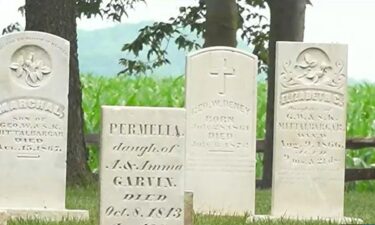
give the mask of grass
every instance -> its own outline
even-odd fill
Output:
[[[7,224],[12,225],[96,225],[100,223],[98,222],[99,216],[99,203],[98,188],[96,187],[82,187],[68,188],[67,195],[67,208],[74,209],[88,209],[90,212],[90,220],[77,222],[78,221],[53,222],[31,221],[12,221]],[[366,224],[375,223],[375,197],[374,193],[368,192],[361,193],[351,191],[346,192],[345,201],[345,216],[349,216],[363,219]],[[246,217],[229,217],[209,216],[195,215],[195,225],[245,225]],[[256,201],[256,214],[261,215],[269,214],[271,206],[270,205],[270,191],[261,190],[257,190]],[[312,221],[305,222],[297,221],[277,220],[279,221],[268,221],[253,223],[251,224],[271,224],[298,225],[302,224],[309,225],[335,224],[326,222]]]

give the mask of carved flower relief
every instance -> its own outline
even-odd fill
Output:
[[[292,59],[288,61],[283,64],[281,75],[281,84],[286,88],[294,87],[302,85],[314,85],[330,87],[336,88],[340,88],[344,86],[346,81],[346,76],[344,73],[344,65],[340,60],[333,65],[326,53],[319,49],[311,48],[306,50],[297,57],[296,63],[292,63]]]
[[[13,62],[10,66],[10,69],[14,71],[18,79],[25,79],[26,84],[32,87],[36,87],[40,86],[41,81],[48,75],[51,73],[51,69],[47,66],[46,66],[42,60],[39,60],[35,59],[34,53],[30,53],[28,57],[28,58],[25,59],[23,55],[19,56],[17,62]]]
[[[306,53],[304,55],[303,61],[295,66],[296,68],[301,70],[301,74],[297,77],[298,79],[303,78],[307,79],[308,81],[313,83],[315,84],[322,80],[329,71],[330,70],[332,70],[332,66],[329,65],[328,62],[323,61],[319,63],[318,60],[312,58],[310,54]]]

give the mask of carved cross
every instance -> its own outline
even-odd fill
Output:
[[[218,69],[214,69],[210,72],[210,76],[217,78],[218,78],[221,85],[219,88],[219,95],[225,95],[226,91],[226,81],[227,77],[234,77],[235,75],[235,69],[233,68],[227,67],[227,58],[224,58],[223,66],[219,67]]]

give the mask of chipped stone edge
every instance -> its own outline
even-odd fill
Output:
[[[265,221],[285,220],[290,220],[309,221],[319,221],[332,222],[342,224],[363,224],[364,222],[362,219],[358,218],[347,217],[337,218],[323,218],[325,217],[309,218],[311,219],[306,218],[288,217],[284,216],[280,217],[268,215],[252,215],[247,218],[246,223],[256,222]]]

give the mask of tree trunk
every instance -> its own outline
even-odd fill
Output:
[[[239,16],[238,7],[235,0],[205,0],[207,8],[206,21],[206,25],[204,35],[205,42],[204,47],[217,46],[224,46],[237,47],[236,34],[238,27],[238,20]]]
[[[26,30],[41,31],[50,33],[66,39],[70,42],[70,68],[69,91],[69,110],[68,119],[67,172],[67,184],[74,185],[86,184],[93,181],[93,176],[89,169],[87,162],[87,153],[84,139],[83,128],[83,113],[81,105],[82,97],[78,63],[77,44],[76,17],[75,0],[26,0]]]
[[[264,188],[270,188],[272,184],[272,173],[273,151],[274,121],[274,100],[275,94],[274,90],[275,86],[275,51],[276,41],[303,41],[305,20],[305,11],[308,1],[304,0],[267,0],[271,13],[270,37],[269,44],[268,86],[267,101],[266,132],[263,175],[262,186]]]

